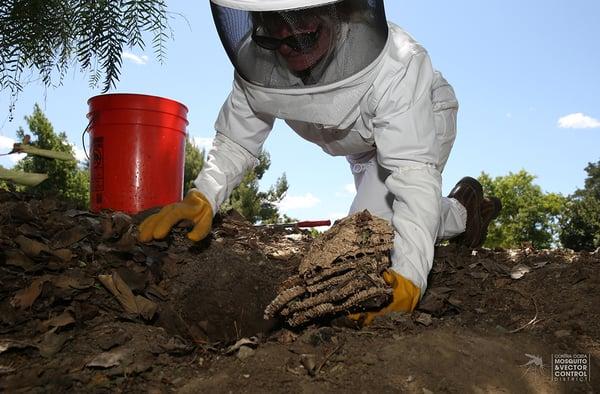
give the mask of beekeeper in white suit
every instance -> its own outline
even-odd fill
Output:
[[[384,273],[384,278],[394,289],[393,303],[380,311],[361,315],[366,324],[381,312],[413,310],[427,286],[427,277],[432,265],[435,240],[457,237],[466,246],[475,247],[484,242],[489,223],[500,211],[500,200],[484,198],[480,184],[474,178],[464,177],[446,198],[441,196],[441,174],[456,136],[456,116],[458,105],[452,88],[432,66],[426,50],[401,28],[386,21],[383,0],[210,0],[216,26],[225,49],[236,71],[232,91],[221,109],[215,126],[217,133],[206,163],[195,182],[196,187],[180,202],[165,207],[158,213],[145,220],[140,229],[140,240],[146,241],[165,237],[175,223],[183,219],[191,219],[196,227],[187,235],[196,242],[209,234],[214,213],[255,164],[276,117],[282,119],[302,137],[318,145],[328,154],[347,157],[354,177],[357,193],[349,213],[367,209],[373,214],[390,220],[395,230],[391,269]]]

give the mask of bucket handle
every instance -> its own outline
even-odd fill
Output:
[[[85,134],[88,133],[89,135],[89,130],[92,125],[94,118],[93,116],[90,116],[90,120],[89,120],[88,124],[82,133],[81,137],[82,141],[82,145],[83,147],[84,153],[89,163],[90,159],[90,158],[86,148],[85,139]]]

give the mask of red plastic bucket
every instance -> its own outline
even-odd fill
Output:
[[[89,110],[88,114],[91,149],[90,167],[91,177],[90,209],[95,213],[105,208],[134,214],[147,209],[180,201],[182,197],[183,187],[185,144],[187,121],[187,106],[169,99],[153,96],[134,94],[107,94],[93,97],[88,100]]]

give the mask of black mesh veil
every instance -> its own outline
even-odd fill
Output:
[[[388,33],[383,0],[344,0],[318,6],[280,11],[248,11],[218,5],[211,1],[212,12],[217,30],[227,54],[238,73],[249,82],[260,86],[272,88],[293,88],[313,86],[322,86],[343,80],[359,72],[373,62],[381,52],[386,42]]]

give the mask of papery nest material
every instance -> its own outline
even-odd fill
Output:
[[[387,285],[380,274],[390,266],[389,252],[392,248],[394,233],[390,225],[387,221],[372,215],[365,210],[338,221],[330,229],[315,240],[301,262],[298,274],[291,277],[283,283],[277,296],[265,309],[265,320],[280,315],[292,326],[297,326],[322,317],[338,315],[343,312],[354,313],[381,307],[390,302],[392,297],[392,288]]]

